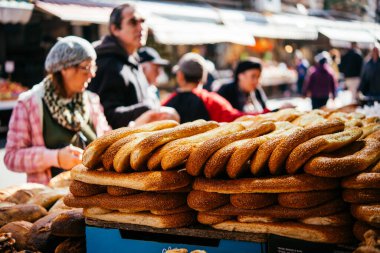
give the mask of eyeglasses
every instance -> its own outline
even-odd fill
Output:
[[[127,21],[127,25],[128,24],[132,26],[136,26],[140,23],[144,23],[145,21],[145,19],[143,18],[133,17]]]
[[[95,73],[97,71],[97,67],[96,65],[92,65],[84,66],[77,65],[76,68],[86,71],[88,73],[93,72],[91,73]]]

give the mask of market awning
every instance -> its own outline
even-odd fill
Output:
[[[237,30],[252,34],[255,37],[279,39],[308,40],[316,40],[318,37],[318,32],[314,26],[306,26],[305,22],[294,20],[294,17],[289,17],[285,15],[279,15],[265,16],[259,13],[248,12],[244,11],[228,10],[223,9],[219,11],[224,23]]]
[[[254,45],[255,41],[253,35],[247,31],[243,32],[229,27],[222,24],[217,24],[205,22],[176,21],[162,18],[155,16],[150,16],[147,20],[149,28],[152,29],[154,36],[157,42],[165,44],[174,44],[178,45],[183,44],[209,44],[227,42],[245,45]]]
[[[149,27],[153,32],[156,41],[165,44],[209,44],[227,42],[245,45],[254,45],[255,41],[252,33],[248,31],[242,31],[234,27],[226,26],[222,21],[218,13],[213,9],[206,5],[200,4],[172,3],[151,2],[145,1],[141,1],[136,4],[138,9],[143,15],[147,17],[147,23]]]
[[[35,4],[38,9],[58,17],[63,20],[66,21],[84,23],[107,24],[109,20],[109,18],[112,8],[108,7],[88,6],[81,5],[75,4],[60,4],[38,1],[37,0]]]
[[[368,32],[369,31],[362,30],[350,29],[346,29],[342,27],[336,28],[335,26],[334,28],[330,27],[320,27],[319,26],[318,31],[330,39],[330,43],[334,46],[339,47],[350,47],[350,43],[352,42],[356,42],[364,47],[369,47],[375,43],[375,37]]]
[[[14,24],[19,23],[24,24],[28,22],[30,20],[34,6],[34,5],[26,2],[12,1],[0,1],[0,23],[6,24],[9,23]]]

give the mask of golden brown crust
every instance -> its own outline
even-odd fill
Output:
[[[151,213],[155,215],[165,215],[181,213],[188,212],[192,210],[191,208],[186,205],[184,205],[173,209],[165,210],[150,210]]]
[[[365,138],[367,139],[375,139],[379,141],[380,141],[380,130],[378,130],[370,134]]]
[[[161,165],[164,170],[170,169],[180,165],[184,163],[188,158],[191,152],[198,147],[204,142],[211,139],[230,134],[243,130],[245,128],[241,124],[235,123],[230,123],[211,130],[207,132],[193,136],[169,143],[169,145],[175,149],[171,149],[164,154],[161,161]],[[181,141],[181,143],[178,142]]]
[[[313,138],[299,145],[292,150],[289,156],[286,161],[286,170],[288,174],[293,174],[299,169],[312,157],[324,151],[329,152],[336,150],[350,144],[356,140],[360,138],[363,133],[362,129],[356,128],[352,128],[345,131],[332,134],[324,135]]]
[[[278,201],[280,205],[284,207],[295,208],[308,208],[320,205],[321,204],[336,198],[341,194],[336,190],[326,190],[324,191],[316,191],[304,192],[284,193],[280,193],[278,196]]]
[[[347,147],[328,154],[324,154],[318,155],[314,157],[307,162],[304,167],[305,172],[316,176],[327,177],[339,177],[348,176],[357,173],[366,169],[372,164],[380,159],[380,144],[377,140],[369,139],[364,140],[356,141]]]
[[[146,138],[137,145],[131,154],[131,167],[136,170],[144,166],[150,156],[154,150],[160,146],[165,144],[171,141],[190,136],[205,132],[218,126],[218,123],[212,121],[196,120],[196,121],[185,123],[171,129],[158,131],[158,132]]]
[[[88,217],[108,221],[112,221],[120,223],[124,223],[142,225],[159,228],[173,228],[184,227],[189,225],[193,223],[195,219],[193,212],[180,213],[167,215],[154,215],[150,213],[134,213],[130,214],[118,212],[115,212],[103,214],[88,214],[84,212],[85,216]]]
[[[216,192],[226,194],[249,193],[270,193],[293,192],[311,191],[335,189],[339,186],[339,180],[317,177],[305,174],[299,174],[297,175],[289,175],[273,177],[257,178],[247,178],[232,180],[211,179],[201,178],[196,178],[193,185],[193,189],[197,190],[201,190],[209,192]]]
[[[123,187],[115,186],[107,186],[107,188],[106,189],[108,194],[115,196],[122,196],[134,194],[139,193],[140,191],[133,189]]]
[[[0,234],[5,233],[11,233],[12,235],[12,239],[13,237],[16,241],[14,245],[16,249],[22,251],[20,250],[28,249],[28,235],[33,224],[31,222],[23,221],[16,221],[8,223],[0,228]]]
[[[351,203],[357,204],[361,204],[378,203],[380,199],[380,189],[345,189],[342,194],[344,202],[345,201]]]
[[[256,209],[265,207],[277,203],[277,196],[276,194],[254,193],[243,193],[241,194],[234,194],[230,195],[230,203],[234,206],[238,208],[247,209]]]
[[[213,178],[218,176],[225,172],[226,168],[226,164],[227,164],[231,156],[236,149],[241,146],[245,146],[250,140],[251,139],[243,139],[245,140],[241,140],[233,142],[215,152],[209,159],[206,163],[204,167],[204,175],[208,178]]]
[[[233,218],[233,216],[215,215],[211,215],[206,212],[198,212],[197,217],[198,222],[202,224],[209,225],[211,225],[223,222],[224,221],[229,220]]]
[[[131,134],[141,132],[147,132],[162,129],[174,127],[178,125],[178,122],[171,120],[165,120],[163,121],[159,121],[146,124],[140,127],[133,128],[125,127],[113,130],[98,138],[92,142],[87,147],[84,152],[82,162],[88,168],[92,169],[101,161],[101,157],[104,151],[111,145],[118,140]]]
[[[263,233],[274,234],[282,236],[315,242],[332,243],[352,243],[352,233],[349,227],[337,227],[319,226],[309,225],[293,222],[284,222],[262,223],[257,222],[255,223],[242,223],[235,221],[226,221],[221,223],[213,225],[213,228],[225,230],[230,231],[249,232],[254,233]]]
[[[251,215],[247,216],[243,215],[239,215],[238,217],[237,215],[237,221],[242,222],[250,223],[257,222],[264,223],[277,222],[282,220],[280,219],[274,218],[269,216],[259,215]]]
[[[245,143],[242,143],[242,145],[239,145],[233,153],[228,161],[226,168],[227,175],[231,178],[236,178],[243,173],[248,161],[251,157],[252,155],[262,143],[269,140],[274,135],[268,134],[263,136],[251,139]]]
[[[71,170],[71,175],[73,179],[87,183],[92,184],[111,186],[118,186],[137,190],[148,191],[171,190],[185,187],[191,183],[191,177],[187,174],[185,170],[177,171],[154,171],[127,173],[120,173],[105,171],[95,171],[89,170],[82,165],[78,165]]]
[[[378,162],[371,167],[370,168],[368,172],[375,173],[380,173],[380,159]]]
[[[82,210],[70,210],[62,212],[52,220],[52,223],[50,228],[53,235],[65,237],[81,237],[85,236],[85,223],[84,219],[83,212]]]
[[[204,165],[211,155],[221,148],[226,146],[231,143],[239,140],[256,137],[263,134],[273,130],[275,126],[273,122],[264,122],[253,127],[242,131],[208,140],[203,143],[196,149],[191,153],[188,160],[186,164],[186,169],[189,174],[193,176],[199,175],[202,171]]]
[[[115,171],[120,173],[127,172],[128,170],[138,170],[136,169],[131,168],[130,159],[131,155],[137,145],[143,141],[145,139],[153,134],[153,133],[148,134],[150,135],[142,135],[138,136],[133,140],[127,143],[126,143],[119,149],[114,157],[113,162],[113,167]],[[145,170],[145,168],[141,167],[137,169],[141,171]]]
[[[302,143],[308,140],[317,136],[338,132],[344,130],[344,123],[339,120],[332,120],[320,124],[316,124],[306,128],[296,131],[288,136],[283,140],[279,144],[273,151],[269,159],[269,163],[268,163],[271,174],[279,174],[285,163],[285,162],[292,150]]]
[[[302,128],[296,127],[287,130],[283,132],[280,136],[272,138],[272,139],[267,141],[260,145],[253,157],[251,161],[251,173],[255,175],[258,175],[263,173],[265,168],[267,168],[269,159],[273,151],[284,138],[292,133],[297,131]]]
[[[275,218],[284,219],[301,219],[311,217],[324,216],[340,212],[347,208],[346,204],[340,199],[336,199],[315,207],[300,209],[289,208],[276,205],[271,206],[259,209],[250,210],[246,209],[237,208],[230,204],[207,212],[213,215],[247,215],[245,216],[253,215],[255,216],[260,215],[267,216]]]
[[[270,117],[276,121],[288,121],[290,122],[294,120],[303,114],[303,113],[297,110],[292,108],[287,108],[289,109],[283,109],[271,114]]]
[[[114,143],[109,147],[105,151],[102,156],[102,163],[105,169],[108,170],[113,170],[113,165],[114,159],[118,151],[126,144],[133,141],[137,138],[140,137],[145,134],[147,135],[152,132],[148,132],[144,133],[140,133],[132,134],[120,139]]]
[[[22,220],[26,221],[33,222],[46,215],[47,213],[46,209],[41,206],[34,204],[18,204],[18,205],[2,207],[0,209],[0,227],[10,222],[15,221]]]
[[[254,175],[258,175],[263,174],[264,170],[267,168],[269,159],[273,151],[278,145],[285,137],[286,136],[279,136],[277,137],[272,138],[274,139],[269,140],[258,147],[257,152],[255,152],[251,161],[251,173]]]
[[[224,205],[228,203],[229,203],[229,196],[224,194],[214,193],[201,191],[197,190],[193,190],[188,194],[187,199],[187,203],[189,207],[195,210],[200,211],[207,211]]]
[[[324,117],[318,114],[313,111],[310,112],[300,116],[294,120],[293,119],[292,124],[302,127],[307,127],[311,125],[316,124],[322,123],[327,121]]]
[[[323,226],[346,226],[351,225],[353,221],[351,215],[347,212],[341,212],[343,213],[339,213],[326,216],[322,217],[313,217],[302,219],[298,221],[304,224],[314,225]]]
[[[92,207],[99,207],[107,209],[116,210],[126,209],[133,211],[156,210],[162,210],[173,209],[185,204],[186,202],[186,195],[179,193],[151,193],[145,192],[132,195],[122,196],[114,196],[107,194],[102,194],[86,197],[75,197],[70,194],[64,197],[64,202],[65,204],[72,207],[81,207],[85,208]]]
[[[343,179],[341,184],[343,188],[359,189],[374,188],[380,189],[380,173],[375,173],[369,172],[371,173],[362,173],[348,177]]]
[[[366,125],[361,128],[363,131],[363,135],[362,133],[361,139],[363,139],[372,134],[378,131],[380,131],[380,124],[378,123],[371,123],[367,125]]]
[[[355,203],[355,205],[351,205],[351,214],[356,218],[361,221],[362,221],[375,224],[380,225],[380,204],[357,205],[356,205]]]
[[[101,158],[103,166],[105,170],[113,170],[113,161],[116,154],[124,144],[128,143],[131,141],[132,141],[137,138],[136,135],[137,134],[132,134],[118,140],[109,146],[102,155],[102,158]]]
[[[188,137],[172,141],[166,144],[161,148],[154,152],[152,156],[148,161],[148,168],[151,170],[160,168],[161,161],[165,155],[168,159],[173,156],[175,160],[175,164],[171,165],[169,163],[165,164],[166,170],[183,163],[188,158],[189,154],[189,147],[190,151],[195,148],[205,141],[216,137],[221,136],[243,130],[245,129],[242,124],[236,123],[228,123],[215,128],[203,133]],[[178,148],[180,148],[180,154],[178,154]],[[165,163],[170,161],[166,161]]]
[[[106,187],[104,186],[92,184],[88,184],[80,181],[75,180],[74,179],[70,185],[70,192],[75,196],[81,197],[82,196],[89,196],[98,194],[106,192]]]
[[[363,241],[364,241],[364,234],[369,230],[373,230],[379,234],[380,234],[380,229],[375,227],[371,226],[368,224],[364,222],[358,221],[356,221],[354,225],[353,230],[354,235],[358,240]]]

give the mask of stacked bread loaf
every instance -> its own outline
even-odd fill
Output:
[[[277,234],[312,241],[335,243],[350,242],[352,234],[351,221],[348,209],[341,196],[340,178],[364,171],[380,159],[380,142],[377,138],[380,127],[377,118],[369,118],[357,113],[329,113],[319,110],[303,113],[291,109],[258,116],[245,116],[232,123],[220,124],[201,120],[179,125],[171,120],[148,124],[142,127],[117,129],[91,143],[85,151],[82,164],[72,170],[73,183],[70,188],[71,192],[64,200],[68,206],[83,207],[85,216],[102,220],[130,223],[164,228],[185,226],[193,222],[193,214],[188,207],[199,212],[197,218],[200,223],[212,225],[216,229]],[[195,178],[191,191],[191,182]]]
[[[342,187],[344,188],[343,195],[343,200],[351,204],[351,215],[357,219],[354,225],[354,234],[358,240],[364,241],[365,239],[364,235],[368,230],[372,230],[380,234],[380,161],[372,167],[365,171],[343,179],[342,182]]]
[[[270,133],[270,138],[263,136],[229,144],[211,154],[203,164],[199,165],[199,159],[192,160],[192,156],[197,150],[192,153],[186,165],[189,173],[193,175],[204,174],[205,178],[196,178],[193,187],[194,191],[188,195],[188,205],[198,211],[198,222],[209,224],[215,228],[233,231],[262,232],[276,234],[313,241],[336,243],[351,242],[351,218],[340,196],[337,178],[353,174],[362,171],[380,159],[380,142],[374,139],[370,140],[367,136],[371,134],[375,136],[380,127],[375,118],[365,120],[361,114],[351,114],[335,113],[328,116],[318,110],[298,117],[291,122],[297,126],[276,134],[281,123],[277,121],[276,130]],[[243,176],[244,178],[231,180],[211,178],[224,175],[233,178]],[[275,175],[256,178],[250,178],[254,175],[269,175]],[[201,156],[204,150],[193,157]]]
[[[84,207],[84,216],[102,220],[136,224],[162,228],[184,227],[194,222],[194,212],[186,205],[186,197],[191,188],[192,179],[183,168],[179,167],[172,171],[148,170],[147,164],[153,152],[167,143],[194,135],[203,133],[220,126],[218,123],[199,120],[181,125],[173,121],[163,121],[152,123],[136,128],[122,128],[113,131],[91,143],[84,153],[83,164],[73,169],[71,174],[74,181],[70,188],[71,194],[65,197],[65,203],[70,206],[77,207]]]
[[[63,204],[63,197],[68,193],[67,180],[69,173],[62,173],[61,175],[51,180],[51,187],[38,184],[30,184],[20,185],[16,187],[10,187],[0,190],[0,233],[8,240],[4,241],[9,249],[13,247],[14,252],[24,250],[43,252],[85,252],[85,225],[82,210],[70,208]],[[5,249],[0,247],[0,252]]]

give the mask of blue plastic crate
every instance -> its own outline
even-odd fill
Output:
[[[189,250],[204,250],[208,253],[229,253],[233,252],[240,253],[266,253],[266,244],[262,243],[248,242],[232,240],[224,240],[204,238],[198,238],[186,236],[182,236],[163,234],[151,233],[136,231],[130,231],[107,228],[102,228],[90,226],[86,226],[86,236],[87,252],[92,253],[98,253],[111,252],[116,253],[120,252],[127,253],[131,252],[132,253],[142,252],[147,253],[159,253],[164,252],[168,249],[179,248],[185,248]]]

